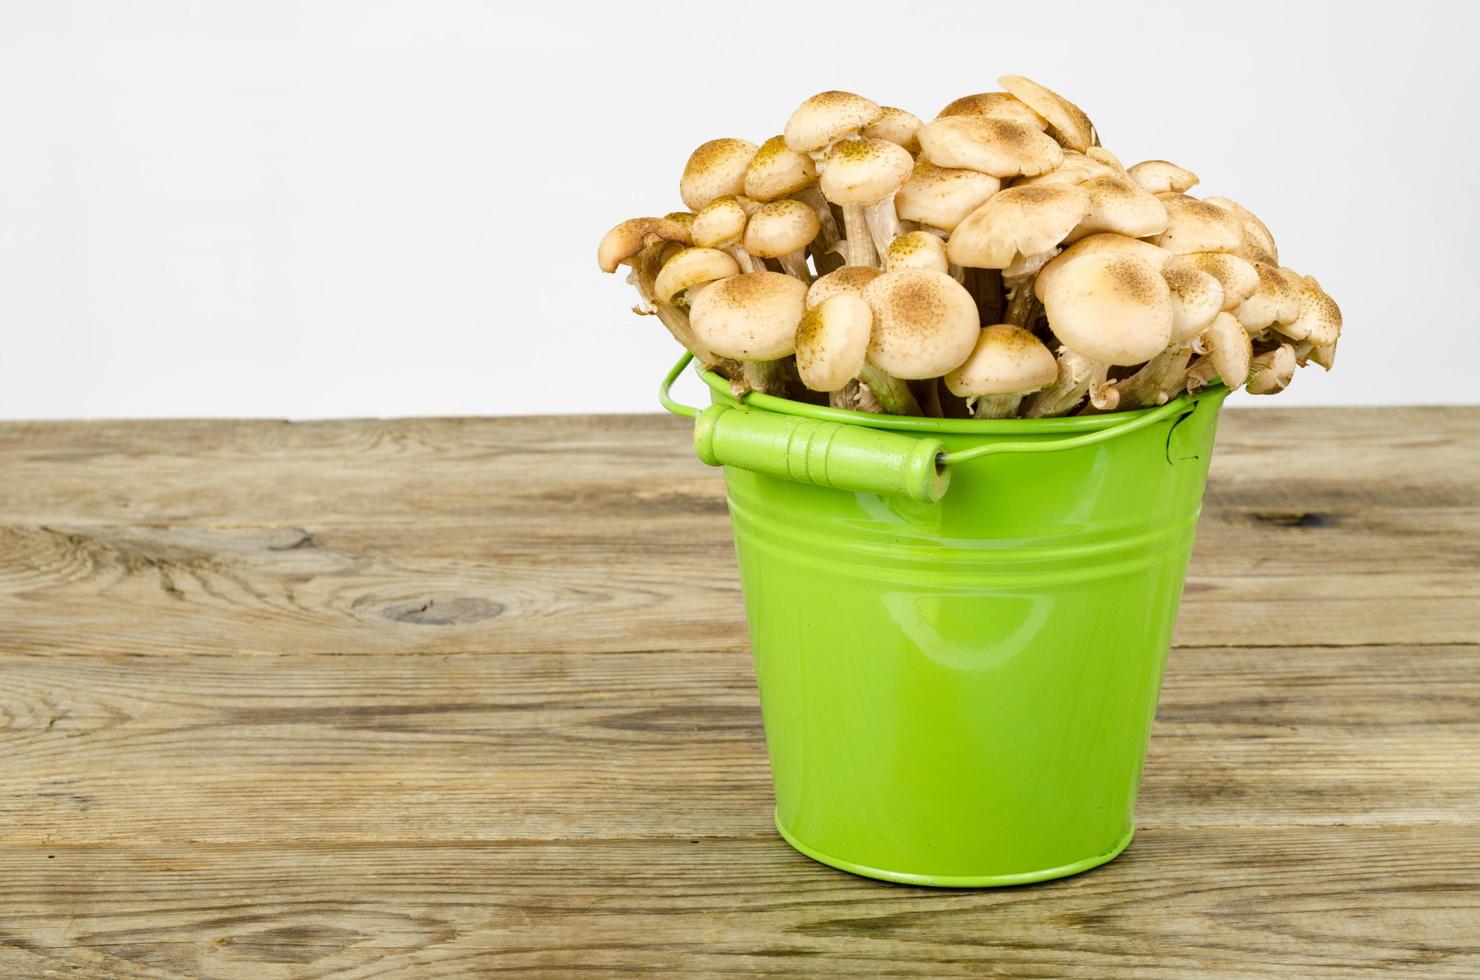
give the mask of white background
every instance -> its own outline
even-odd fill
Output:
[[[706,138],[774,135],[799,100],[824,87],[846,88],[929,117],[954,96],[994,88],[997,74],[1026,73],[1080,103],[1121,158],[1169,157],[1202,175],[1201,193],[1233,196],[1272,225],[1285,263],[1316,275],[1341,304],[1347,326],[1334,374],[1307,368],[1287,394],[1240,404],[1475,403],[1480,357],[1475,315],[1477,183],[1475,18],[1470,4],[1096,2],[905,4],[815,2],[516,4],[477,0],[161,2],[9,0],[0,18],[0,417],[337,416],[653,411],[655,382],[677,351],[656,321],[630,316],[630,287],[596,270],[593,249],[605,229],[624,217],[678,209],[677,180],[687,152]]]

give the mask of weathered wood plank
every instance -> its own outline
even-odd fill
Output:
[[[853,878],[813,864],[772,837],[429,844],[421,846],[0,846],[0,953],[18,975],[214,978],[464,976],[518,970],[605,975],[666,972],[841,976],[919,975],[1138,976],[1174,979],[1211,971],[1233,976],[1388,976],[1408,971],[1427,976],[1474,976],[1480,969],[1480,827],[1144,830],[1119,860],[1080,878],[1003,891],[957,892],[902,888]]]
[[[333,841],[638,837],[769,833],[771,789],[751,668],[744,654],[645,654],[406,657],[147,658],[33,656],[0,658],[0,753],[6,761],[0,825],[11,842],[328,840]],[[1429,823],[1480,818],[1480,646],[1423,648],[1195,649],[1176,651],[1169,667],[1137,819],[1145,827]]]

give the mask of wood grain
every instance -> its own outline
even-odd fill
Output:
[[[990,893],[921,891],[860,880],[817,866],[789,850],[771,831],[769,778],[719,477],[693,459],[681,422],[656,416],[323,422],[11,423],[0,434],[0,977],[360,977],[594,973],[1109,976],[1480,975],[1480,409],[1236,410],[1226,412],[1138,808],[1137,842],[1111,866],[1068,881]]]

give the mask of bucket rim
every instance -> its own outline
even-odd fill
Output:
[[[727,379],[695,363],[695,370],[703,382],[722,402],[780,414],[886,430],[951,435],[1051,434],[1082,433],[1102,430],[1131,422],[1147,413],[1166,406],[1159,406],[1094,415],[1025,419],[947,419],[928,417],[887,415],[809,404],[753,391],[736,400]],[[1184,393],[1171,403],[1190,407],[1209,399],[1222,399],[1229,391],[1219,382],[1194,394]]]

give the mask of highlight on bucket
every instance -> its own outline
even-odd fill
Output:
[[[1268,226],[1231,198],[1191,196],[1197,175],[1165,159],[1122,165],[1080,107],[1027,77],[1003,75],[1000,89],[950,100],[932,121],[845,91],[808,97],[763,143],[729,137],[700,144],[682,167],[678,193],[686,209],[621,221],[598,244],[598,266],[608,273],[625,266],[643,314],[653,315],[685,349],[659,390],[665,408],[694,420],[694,449],[704,462],[723,469],[774,784],[776,829],[797,850],[836,869],[904,883],[954,887],[1015,885],[1079,873],[1115,858],[1131,841],[1136,797],[1223,401],[1233,390],[1277,394],[1308,361],[1330,370],[1341,330],[1341,311],[1315,279],[1282,266]],[[708,391],[708,406],[680,404],[669,389],[692,362]]]

